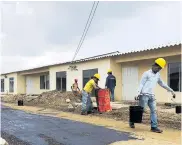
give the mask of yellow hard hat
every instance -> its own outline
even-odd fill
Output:
[[[96,74],[93,76],[99,80],[100,79],[100,75],[98,74]]]
[[[110,68],[107,73],[112,73],[112,70]]]
[[[164,68],[166,64],[166,63],[165,59],[161,58],[159,58],[155,60],[156,65],[157,64],[162,68]]]

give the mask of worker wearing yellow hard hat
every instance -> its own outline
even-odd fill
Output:
[[[155,60],[155,63],[163,69],[166,65],[166,62],[164,58],[159,58]]]
[[[87,115],[87,114],[91,113],[92,109],[91,92],[92,94],[93,89],[97,89],[101,88],[97,85],[99,80],[100,80],[100,76],[99,74],[95,74],[92,78],[92,79],[89,80],[86,84],[82,92],[82,110],[81,114],[83,115]]]
[[[112,70],[110,69],[108,69],[107,73],[112,73]]]
[[[108,75],[106,79],[105,87],[110,90],[110,101],[113,102],[114,102],[114,93],[116,85],[116,79],[114,75],[113,76],[112,71],[110,68],[107,72]]]
[[[153,92],[156,85],[157,84],[158,84],[162,87],[168,91],[172,93],[173,97],[174,98],[175,98],[175,94],[173,90],[168,85],[164,83],[160,77],[160,75],[159,71],[164,68],[165,68],[166,64],[166,60],[163,58],[159,58],[154,61],[154,63],[151,69],[143,73],[139,86],[137,96],[135,97],[139,99],[139,106],[143,107],[145,109],[147,105],[149,106],[151,114],[151,131],[153,132],[160,133],[164,132],[162,130],[158,128],[158,124],[156,110],[156,101],[154,92]],[[135,128],[134,123],[135,122],[131,122],[129,123],[131,128]]]

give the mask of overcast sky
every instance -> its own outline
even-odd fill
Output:
[[[39,2],[33,1],[35,2],[4,2],[0,4],[1,8],[1,31],[4,32],[0,34],[1,42],[1,73],[25,69],[40,66],[62,62],[71,60],[77,47],[79,41],[90,12],[93,2]],[[180,41],[180,20],[181,19],[180,2],[101,2],[99,4],[94,18],[83,45],[78,54],[77,59],[114,51],[126,52],[126,51],[142,49],[163,44],[175,43]]]

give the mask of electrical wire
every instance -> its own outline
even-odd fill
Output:
[[[88,18],[83,32],[80,40],[75,53],[73,59],[73,61],[76,53],[77,53],[78,49],[79,48],[84,36],[87,26],[91,16],[93,10],[95,5],[95,0],[94,3],[93,3],[91,11]]]
[[[86,36],[91,24],[95,14],[97,8],[99,3],[99,0],[96,5],[96,7],[95,5],[95,1],[93,4],[91,11],[89,15],[89,17],[87,21],[86,25],[84,29],[84,31],[81,38],[75,53],[73,58],[72,61],[73,62],[77,55],[84,41]],[[90,17],[92,13],[94,6],[95,6],[95,7],[91,20],[90,19]],[[90,21],[89,26],[88,24],[89,20],[90,20]],[[88,27],[86,26],[88,25]],[[86,29],[86,33],[85,31]]]

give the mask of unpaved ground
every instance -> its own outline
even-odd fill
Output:
[[[112,145],[121,145],[125,144],[132,145],[153,145],[151,144],[158,145],[180,145],[181,141],[181,131],[176,130],[172,129],[164,129],[164,132],[161,134],[153,133],[149,131],[150,129],[149,125],[137,124],[136,129],[132,129],[128,127],[128,124],[122,121],[117,121],[113,119],[97,117],[98,116],[82,116],[80,115],[67,112],[58,111],[53,109],[46,109],[41,107],[25,106],[18,106],[15,104],[11,104],[3,103],[3,105],[16,109],[25,111],[28,113],[39,114],[48,116],[52,116],[60,118],[62,118],[75,121],[87,123],[112,129],[116,130],[121,131],[132,133],[135,138],[140,139],[135,142],[131,141],[132,140],[127,141],[119,142],[112,143]]]
[[[127,145],[125,144],[130,145],[179,145],[177,144],[165,141],[163,141],[152,139],[147,139],[145,140],[137,140],[133,141],[135,140],[124,141],[116,142],[109,145]]]
[[[75,103],[79,103],[81,102],[81,98],[78,94],[76,97],[71,93],[73,92],[67,92],[63,93],[59,91],[52,91],[44,93],[43,93],[36,98],[32,99],[24,95],[6,96],[1,97],[2,102],[13,103],[17,103],[18,98],[19,99],[23,99],[24,100],[24,104],[28,106],[38,106],[46,108],[51,108],[56,109],[59,111],[71,112],[76,114],[80,114],[81,110],[81,106],[75,105]],[[159,126],[161,127],[172,128],[180,130],[181,128],[181,115],[175,113],[175,109],[170,107],[163,106],[159,105],[157,110]],[[129,108],[125,106],[117,110],[113,110],[113,111],[101,114],[97,113],[92,114],[89,116],[97,116],[107,118],[111,118],[117,120],[119,120],[128,121],[129,117]],[[146,124],[150,124],[150,113],[148,109],[144,114],[143,119],[143,123]],[[70,99],[70,103],[66,103],[66,99]],[[71,107],[67,107],[70,106],[71,104]]]

